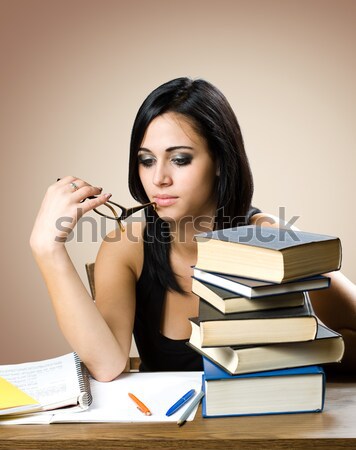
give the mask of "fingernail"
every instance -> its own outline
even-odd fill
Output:
[[[113,195],[110,193],[106,193],[108,194],[104,194],[107,199],[108,199]]]
[[[101,193],[103,189],[102,187],[98,187],[98,188],[100,191]]]

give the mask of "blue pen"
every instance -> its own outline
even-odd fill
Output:
[[[179,409],[187,402],[188,402],[195,393],[195,389],[192,389],[189,391],[182,397],[172,406],[170,407],[166,413],[166,416],[169,416],[173,414]]]

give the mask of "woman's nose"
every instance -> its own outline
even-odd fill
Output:
[[[172,180],[169,169],[164,163],[157,163],[155,167],[153,181],[153,183],[157,186],[167,185],[168,186],[172,184]]]

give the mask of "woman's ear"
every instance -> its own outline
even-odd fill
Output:
[[[216,167],[216,176],[219,177],[220,175],[220,167],[218,164]]]

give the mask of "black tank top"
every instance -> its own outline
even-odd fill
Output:
[[[154,283],[149,275],[149,271],[147,265],[147,258],[144,257],[142,272],[136,286],[136,309],[134,327],[134,335],[139,355],[141,360],[140,371],[199,371],[203,370],[202,356],[187,345],[188,340],[174,340],[162,335],[160,331],[162,311],[166,294],[166,288],[158,283]],[[255,208],[251,208],[246,219],[246,223],[249,223],[251,217],[261,211]],[[144,255],[146,246],[150,243],[144,242]]]

